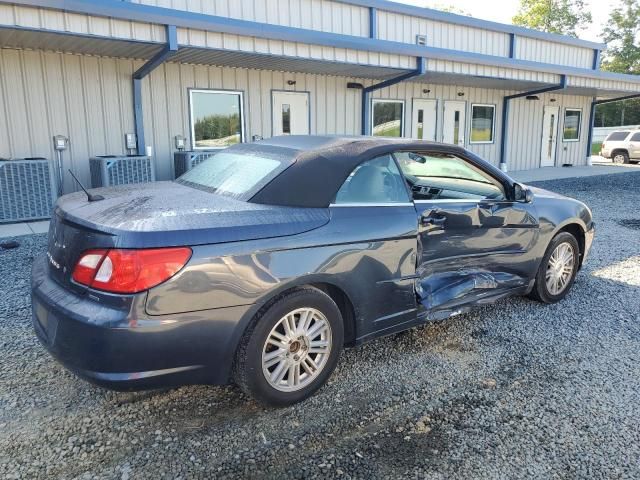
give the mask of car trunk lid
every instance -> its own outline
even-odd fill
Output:
[[[190,246],[260,239],[298,234],[320,227],[329,221],[329,209],[283,207],[248,203],[173,182],[157,182],[153,183],[98,189],[93,189],[92,193],[102,195],[105,200],[89,202],[86,195],[80,192],[64,196],[58,200],[50,225],[48,258],[51,275],[62,284],[75,285],[71,280],[72,271],[82,251],[98,248],[146,248],[178,246]]]

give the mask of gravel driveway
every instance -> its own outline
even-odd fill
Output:
[[[640,478],[640,173],[634,173],[547,182],[538,185],[584,200],[592,207],[598,228],[592,254],[566,301],[548,307],[522,298],[507,300],[449,320],[376,341],[345,352],[328,386],[303,404],[279,410],[264,409],[243,396],[236,387],[187,387],[163,392],[115,393],[93,387],[64,370],[45,353],[32,333],[28,284],[31,259],[45,248],[45,236],[22,238],[20,249],[0,251],[0,339],[2,362],[0,373],[0,475],[10,478],[275,478],[341,477],[346,478],[414,477],[445,478]]]

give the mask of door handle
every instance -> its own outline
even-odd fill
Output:
[[[446,221],[446,216],[441,213],[441,212],[437,210],[432,210],[434,211],[424,212],[421,217],[421,222],[423,226],[434,226],[442,228]]]

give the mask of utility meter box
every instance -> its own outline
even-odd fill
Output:
[[[137,139],[136,134],[132,133],[126,133],[125,136],[125,146],[126,150],[136,150],[137,148]]]

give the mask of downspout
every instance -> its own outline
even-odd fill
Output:
[[[552,86],[525,92],[520,92],[516,94],[506,96],[503,98],[502,111],[501,139],[500,150],[500,169],[506,173],[508,169],[507,167],[506,152],[509,108],[510,100],[514,99],[553,91],[562,90],[566,88],[566,75],[562,75],[560,84]]]
[[[166,25],[166,32],[167,42],[161,51],[139,68],[132,76],[133,80],[134,123],[137,142],[137,151],[138,155],[145,155],[145,141],[143,115],[142,100],[142,80],[157,67],[176,53],[178,49],[177,34],[176,26],[172,25]]]
[[[393,85],[400,83],[405,80],[422,75],[426,72],[426,65],[425,58],[421,57],[417,57],[417,66],[415,70],[367,87],[362,90],[362,106],[361,131],[362,135],[371,135],[371,125],[369,121],[371,113],[371,109],[370,96],[371,92]]]
[[[595,110],[597,105],[632,99],[636,98],[640,98],[640,94],[633,94],[625,96],[611,99],[596,100],[594,96],[591,105],[589,121],[589,126],[587,147],[586,156],[588,160],[591,156],[592,142],[593,132],[595,120]]]

